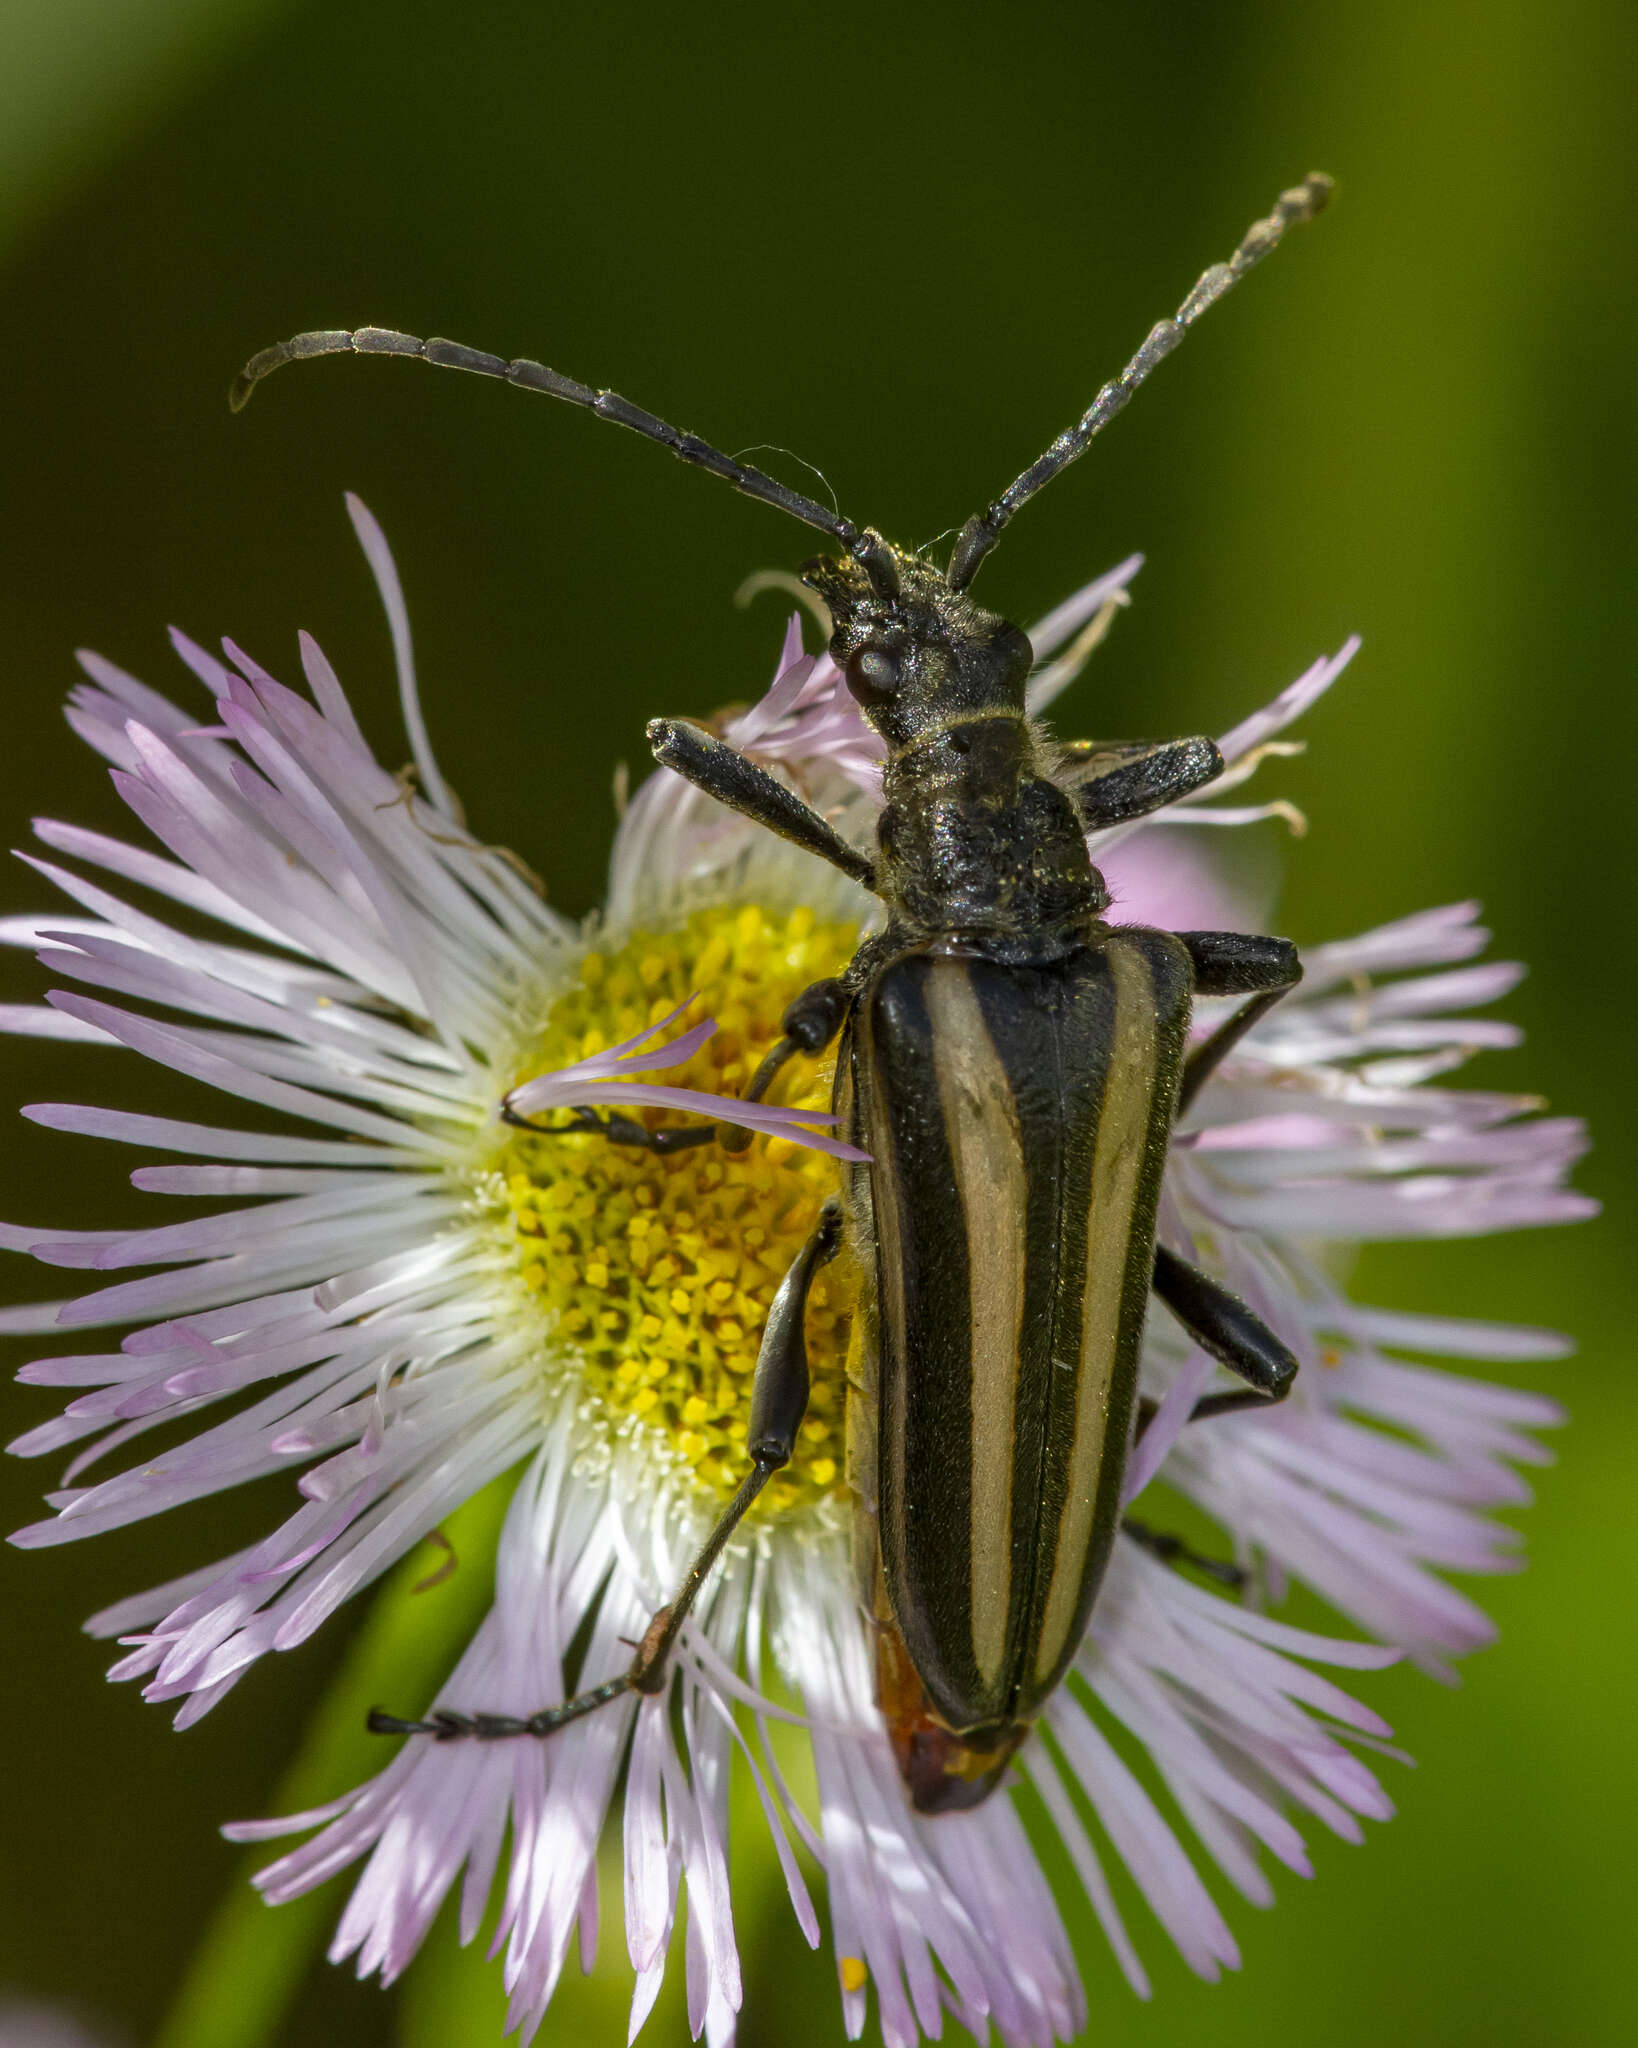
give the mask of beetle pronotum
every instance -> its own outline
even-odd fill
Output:
[[[1139,1348],[1151,1289],[1201,1347],[1247,1383],[1197,1402],[1191,1421],[1285,1397],[1298,1361],[1243,1303],[1155,1239],[1159,1186],[1173,1123],[1226,1053],[1302,973],[1289,940],[1225,933],[1112,928],[1085,835],[1172,802],[1222,772],[1212,741],[1048,744],[1024,713],[1031,649],[1022,631],[967,595],[976,572],[1017,510],[1084,450],[1201,313],[1330,196],[1330,180],[1313,173],[1250,229],[1229,262],[1212,267],[1072,427],[964,528],[943,571],[621,398],[544,367],[378,328],[308,333],[253,357],[231,392],[237,409],[260,379],[287,362],[338,352],[397,355],[492,376],[587,407],[828,535],[840,552],[803,568],[832,615],[831,655],[888,750],[875,857],[846,842],[788,787],[696,725],[658,718],[648,728],[656,759],[723,803],[830,862],[881,898],[886,920],[840,975],[800,994],[747,1092],[759,1099],[787,1061],[840,1041],[833,1108],[869,1163],[853,1166],[776,1293],[760,1346],[747,1442],[752,1467],[624,1673],[532,1715],[370,1716],[378,1732],[488,1738],[547,1735],[623,1694],[662,1691],[672,1647],[709,1571],[762,1486],[791,1457],[809,1393],[803,1310],[815,1274],[846,1242],[863,1275],[849,1367],[848,1436],[860,1591],[876,1631],[879,1702],[912,1802],[928,1813],[971,1806],[988,1795],[1079,1647],[1116,1537],[1126,1460],[1145,1419],[1138,1397]],[[711,1125],[665,1130],[581,1116],[574,1126],[661,1151],[728,1138]],[[1213,1034],[1187,1048],[1194,995],[1248,998]],[[1182,1546],[1125,1525],[1167,1556]]]

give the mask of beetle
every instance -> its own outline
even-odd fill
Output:
[[[746,1093],[759,1100],[788,1061],[839,1042],[833,1110],[861,1153],[777,1289],[760,1343],[747,1437],[750,1470],[623,1674],[533,1714],[370,1715],[376,1732],[491,1739],[547,1735],[616,1698],[664,1690],[672,1647],[713,1565],[764,1484],[791,1459],[809,1391],[803,1314],[815,1275],[846,1243],[863,1276],[848,1366],[847,1438],[858,1587],[876,1636],[878,1700],[910,1801],[925,1813],[971,1808],[990,1794],[1079,1649],[1118,1534],[1129,1451],[1153,1412],[1138,1393],[1140,1343],[1152,1291],[1199,1346],[1245,1382],[1197,1401],[1191,1422],[1286,1397],[1298,1360],[1244,1303],[1155,1238],[1157,1204],[1172,1128],[1221,1059],[1302,974],[1295,947],[1279,937],[1112,927],[1086,834],[1158,810],[1223,772],[1212,741],[1051,744],[1025,714],[1031,646],[1019,628],[969,595],[975,574],[1018,509],[1083,451],[1205,309],[1330,196],[1331,180],[1312,173],[1203,278],[1075,424],[963,529],[943,570],[630,403],[529,362],[375,328],[308,333],[252,358],[230,394],[236,410],[273,368],[326,353],[391,354],[481,373],[584,406],[829,535],[838,552],[803,565],[832,618],[831,656],[887,751],[874,855],[847,842],[790,788],[697,725],[661,717],[647,729],[655,758],[722,803],[833,864],[880,899],[885,918],[843,972],[799,994]],[[710,1124],[660,1129],[586,1109],[569,1126],[660,1151],[750,1139]],[[1187,1044],[1195,996],[1246,998],[1201,1044]],[[1192,1558],[1181,1543],[1126,1520],[1126,1530],[1165,1558]],[[1234,1568],[1192,1559],[1232,1585]]]

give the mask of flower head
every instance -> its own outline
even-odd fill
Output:
[[[44,821],[35,865],[75,909],[0,926],[66,985],[0,1024],[134,1051],[289,1121],[275,1133],[56,1103],[25,1110],[35,1121],[168,1154],[132,1177],[147,1192],[224,1199],[207,1218],[107,1233],[5,1225],[6,1245],[99,1277],[88,1291],[6,1315],[11,1331],[127,1330],[116,1350],[42,1357],[21,1378],[86,1391],[11,1447],[26,1456],[82,1445],[29,1547],[96,1534],[262,1475],[289,1474],[296,1504],[262,1541],[94,1618],[125,1650],[113,1670],[195,1721],[271,1650],[293,1648],[490,1482],[513,1473],[490,1610],[428,1710],[523,1717],[621,1669],[744,1472],[752,1369],[774,1295],[854,1147],[836,1132],[824,1062],[796,1059],[759,1104],[742,1098],[794,995],[846,965],[874,907],[855,883],[658,772],[624,813],[604,917],[579,927],[546,907],[517,863],[466,831],[425,738],[397,575],[375,522],[351,503],[391,621],[419,787],[377,764],[322,653],[302,637],[303,696],[228,643],[221,661],[178,634],[175,648],[214,706],[181,708],[92,655],[68,713],[162,852]],[[1329,1249],[1373,1237],[1470,1232],[1571,1220],[1589,1207],[1562,1185],[1580,1130],[1446,1078],[1469,1052],[1515,1034],[1466,1012],[1505,993],[1517,970],[1485,965],[1473,905],[1455,905],[1307,952],[1307,977],[1211,1078],[1175,1135],[1160,1234],[1225,1280],[1292,1347],[1304,1370],[1283,1408],[1184,1427],[1217,1368],[1163,1316],[1150,1317],[1142,1380],[1153,1413],[1127,1474],[1132,1499],[1159,1473],[1219,1524],[1243,1598],[1194,1584],[1136,1530],[1121,1540],[1075,1666],[1016,1763],[1060,1837],[1132,1985],[1148,1988],[1094,1842],[1093,1821],[1194,1970],[1235,1964],[1234,1940],[1174,1829],[1109,1732],[1135,1738],[1208,1858],[1252,1901],[1272,1896],[1262,1856],[1306,1873],[1300,1814],[1350,1839],[1391,1807],[1362,1755],[1389,1731],[1324,1670],[1366,1671],[1407,1652],[1435,1672],[1488,1637],[1483,1613],[1439,1573],[1508,1569],[1511,1537],[1487,1512],[1517,1500],[1555,1406],[1407,1358],[1551,1358],[1564,1347],[1548,1334],[1361,1307],[1343,1293]],[[513,2026],[535,2029],[573,1946],[596,1929],[598,1848],[619,1784],[633,2032],[654,2003],[686,1889],[688,2010],[695,2033],[727,2042],[741,1998],[726,1820],[730,1771],[748,1772],[808,1940],[822,1939],[797,1847],[823,1866],[843,2017],[856,2035],[872,1988],[889,2043],[938,2032],[944,2010],[1013,2044],[1069,2039],[1086,2019],[1067,1937],[1011,1792],[932,1820],[907,1807],[882,1724],[848,1553],[847,1354],[855,1285],[842,1262],[816,1280],[807,1327],[813,1385],[795,1456],[768,1487],[680,1637],[669,1691],[621,1698],[543,1741],[405,1742],[373,1779],[317,1811],[230,1829],[240,1839],[305,1832],[258,1880],[275,1902],[363,1860],[331,1953],[389,1981],[405,1967],[453,1886],[469,1940],[497,1894]],[[1211,788],[1093,843],[1123,922],[1223,923],[1223,890],[1195,829],[1291,812],[1280,803],[1223,805],[1352,656],[1352,642],[1222,739],[1226,771]],[[882,752],[826,655],[806,655],[794,620],[769,692],[721,731],[864,844],[873,834]],[[1072,681],[1139,567],[1135,557],[1034,627],[1036,711]],[[1371,1640],[1325,1639],[1270,1618],[1288,1579],[1307,1583]],[[194,1430],[101,1474],[151,1430],[198,1414]],[[705,1119],[754,1134],[741,1149],[676,1139]],[[792,1787],[789,1742],[806,1744],[816,1795]]]

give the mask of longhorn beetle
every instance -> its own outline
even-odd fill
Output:
[[[788,1060],[839,1043],[833,1108],[869,1162],[851,1167],[774,1296],[755,1369],[747,1445],[752,1467],[624,1673],[534,1714],[370,1715],[376,1732],[486,1738],[545,1736],[622,1695],[662,1692],[674,1643],[711,1567],[768,1478],[791,1459],[809,1390],[803,1315],[814,1276],[846,1242],[863,1275],[848,1372],[847,1437],[860,1594],[876,1630],[878,1699],[911,1801],[925,1813],[976,1806],[994,1787],[1078,1649],[1113,1548],[1129,1451],[1152,1411],[1138,1397],[1140,1345],[1151,1288],[1199,1346],[1247,1383],[1196,1402],[1191,1422],[1285,1398],[1298,1361],[1243,1302],[1154,1238],[1161,1180],[1172,1127],[1226,1053],[1302,974],[1285,938],[1112,927],[1085,835],[1173,802],[1223,772],[1212,741],[1052,745],[1026,717],[1027,636],[969,596],[975,574],[1018,509],[1082,452],[1195,320],[1330,195],[1330,179],[1313,173],[1252,227],[1228,262],[1211,268],[1074,425],[964,528],[943,571],[621,398],[542,366],[378,328],[306,333],[253,357],[230,394],[237,410],[260,379],[286,363],[338,352],[403,356],[495,377],[593,410],[828,535],[839,552],[803,565],[832,618],[831,656],[888,750],[875,854],[860,852],[780,781],[695,724],[656,718],[647,729],[656,759],[724,804],[833,864],[881,899],[886,920],[843,971],[798,995],[746,1092],[759,1100]],[[658,1151],[750,1138],[709,1125],[664,1129],[581,1111],[569,1126]],[[1248,999],[1192,1052],[1186,1044],[1194,995]],[[1188,1557],[1181,1543],[1127,1522],[1128,1532],[1165,1558]]]

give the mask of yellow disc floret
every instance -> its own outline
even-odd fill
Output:
[[[756,1136],[742,1153],[709,1145],[665,1155],[584,1132],[537,1136],[518,1131],[500,1160],[521,1274],[559,1348],[579,1363],[587,1389],[614,1425],[634,1417],[709,1496],[725,1498],[743,1478],[752,1375],[765,1319],[776,1288],[837,1184],[836,1162],[786,1139]],[[807,984],[838,972],[858,943],[855,926],[817,921],[811,911],[735,906],[697,912],[676,930],[636,934],[616,950],[585,955],[578,984],[557,1000],[515,1084],[595,1055],[653,1025],[695,994],[687,1023],[709,1015],[720,1027],[686,1065],[651,1076],[658,1083],[738,1097],[779,1034],[782,1011]],[[762,1500],[775,1513],[805,1508],[841,1490],[850,1278],[841,1259],[816,1279],[806,1320],[813,1389],[795,1456],[767,1487]],[[818,1111],[829,1109],[832,1059],[791,1061],[768,1099]],[[670,1110],[620,1107],[650,1128],[700,1122]]]

